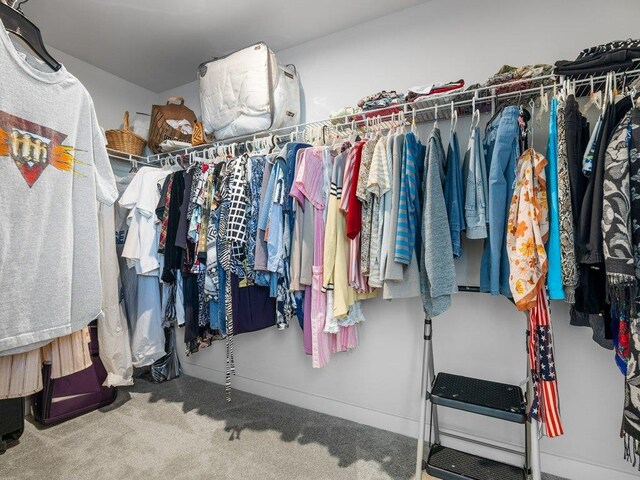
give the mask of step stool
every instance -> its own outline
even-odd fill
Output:
[[[421,409],[416,464],[416,480],[422,480],[424,470],[427,474],[424,478],[436,478],[447,480],[540,480],[540,471],[538,433],[538,426],[535,420],[528,422],[526,416],[526,399],[520,386],[512,385],[445,373],[435,374],[432,344],[433,328],[431,319],[426,317],[424,328],[424,342],[421,396]],[[456,435],[440,432],[437,411],[437,406],[455,409],[511,422],[525,425],[525,452],[519,452]],[[440,442],[440,434],[472,443],[523,455],[523,466],[515,466],[443,446]],[[431,405],[431,411],[429,451],[426,461],[423,461],[427,400]],[[460,286],[459,291],[479,292],[479,287],[467,287]],[[527,394],[531,386],[527,385]]]

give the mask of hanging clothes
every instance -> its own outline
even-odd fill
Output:
[[[570,325],[584,326],[590,323],[588,313],[578,312],[575,303],[581,304],[577,298],[582,296],[582,287],[579,280],[584,274],[585,267],[581,267],[579,260],[578,239],[578,231],[582,202],[585,194],[591,167],[591,160],[589,160],[589,170],[585,170],[585,156],[591,149],[591,145],[595,138],[590,138],[588,122],[581,113],[574,95],[568,95],[565,110],[566,148],[570,182],[573,222],[574,240],[571,247],[574,253],[577,275],[576,286],[571,293],[571,288],[565,287],[565,292],[572,304],[570,315]],[[570,258],[566,250],[570,247],[566,244],[564,258]],[[594,134],[599,130],[600,118]],[[574,262],[569,259],[569,263]]]
[[[358,181],[363,149],[367,142],[363,141],[358,141],[351,149],[345,167],[345,177],[343,181],[343,198],[341,204],[341,209],[346,215],[346,233],[350,240],[354,240],[360,234],[362,225],[362,204],[357,196]]]
[[[547,159],[532,149],[528,149],[519,158],[514,191],[510,206],[507,228],[507,249],[511,270],[509,281],[515,305],[518,309],[528,311],[530,333],[528,346],[530,371],[530,379],[532,383],[533,395],[528,413],[530,418],[538,420],[544,427],[547,436],[552,437],[562,435],[563,429],[560,417],[557,381],[554,365],[552,331],[549,316],[549,308],[545,288],[546,275],[548,271],[548,258],[545,247],[549,234],[549,220],[545,172]]]
[[[603,263],[602,244],[602,231],[601,227],[604,174],[604,157],[613,131],[631,107],[631,102],[628,97],[624,97],[621,101],[607,108],[605,113],[600,131],[600,135],[595,145],[595,155],[593,159],[593,171],[590,176],[582,206],[579,228],[578,244],[580,251],[580,262],[589,265],[597,265]]]
[[[355,291],[348,283],[348,262],[349,240],[346,234],[346,220],[340,209],[340,205],[343,200],[343,184],[347,159],[351,154],[351,150],[347,150],[334,157],[333,166],[324,242],[323,265],[323,287],[332,292],[333,306],[333,316],[336,320],[348,316],[349,308],[355,303]],[[336,325],[326,328],[332,333],[337,333]]]
[[[371,216],[372,221],[371,238],[369,253],[369,260],[370,262],[368,283],[371,288],[378,288],[383,287],[381,262],[384,231],[384,197],[391,189],[390,165],[387,148],[387,138],[383,136],[377,140],[374,150],[372,162],[366,184],[366,188],[372,199]]]
[[[312,355],[312,344],[311,321],[310,316],[305,314],[310,312],[310,283],[312,279],[312,269],[310,276],[308,269],[311,265],[308,260],[308,254],[313,250],[308,246],[313,239],[309,219],[304,217],[305,207],[308,202],[303,193],[292,185],[289,196],[294,199],[292,211],[293,221],[293,228],[291,238],[291,253],[289,261],[290,275],[290,288],[294,293],[296,305],[296,313],[300,326],[303,330],[303,348],[307,355]],[[299,172],[304,153],[304,149],[297,149],[295,164],[295,171]],[[303,268],[303,249],[305,264]],[[307,210],[311,212],[310,206]]]
[[[519,155],[518,139],[519,135],[518,118],[519,114],[517,106],[507,106],[487,124],[485,136],[486,160],[489,164],[489,187],[488,218],[489,230],[487,239],[485,243],[481,265],[480,290],[489,292],[493,295],[501,294],[510,297],[511,291],[509,284],[509,262],[506,248],[505,235],[509,202],[512,196],[515,177],[516,162]]]
[[[575,303],[575,290],[578,284],[578,267],[575,252],[575,231],[571,193],[571,175],[569,166],[565,101],[558,101],[557,117],[557,136],[558,140],[557,153],[558,208],[560,251],[562,286],[565,300],[571,304]]]
[[[424,147],[418,141],[414,133],[410,132],[404,137],[404,149],[403,149],[398,213],[397,220],[396,243],[394,260],[408,266],[415,252],[420,206],[418,206],[419,201],[418,190],[418,171],[417,162],[421,162],[424,157]]]
[[[160,198],[160,189],[163,181],[171,172],[143,166],[137,173],[119,199],[120,207],[129,210],[128,217],[129,228],[121,255],[127,260],[128,267],[134,269],[138,276],[136,305],[137,317],[128,319],[131,325],[131,350],[134,367],[148,366],[165,355],[165,340],[162,325],[162,312],[159,277],[160,271],[160,258],[158,253],[159,233],[155,212]]]
[[[304,215],[313,217],[314,228],[313,249],[313,265],[309,319],[309,327],[311,335],[312,364],[314,368],[321,368],[328,363],[330,354],[328,333],[325,333],[326,311],[326,291],[322,289],[323,284],[325,224],[323,211],[325,207],[325,202],[323,190],[325,179],[325,170],[331,170],[333,159],[328,147],[306,148],[298,166],[291,194],[297,197],[299,191],[310,203],[311,207],[305,209]]]
[[[420,219],[418,212],[422,207],[419,203],[418,180],[418,168],[415,162],[424,160],[424,147],[418,141],[414,133],[400,134],[395,139],[392,150],[392,158],[394,177],[391,211],[390,247],[394,246],[394,250],[389,250],[387,262],[386,275],[383,290],[383,298],[388,299],[410,298],[421,296],[418,261],[419,253],[418,240],[418,223]],[[404,263],[408,257],[410,262]]]
[[[530,149],[523,153],[518,160],[518,169],[514,191],[509,212],[509,222],[507,226],[507,248],[511,269],[509,280],[514,302],[519,310],[529,310],[537,305],[539,292],[545,288],[545,282],[548,269],[548,256],[545,246],[549,236],[549,225],[546,175],[544,170],[547,164],[547,158]]]
[[[447,213],[454,257],[459,258],[462,254],[461,232],[465,230],[465,218],[462,175],[460,160],[460,149],[456,130],[452,130],[446,158],[444,197]]]
[[[583,159],[583,155],[588,149],[589,135],[589,124],[583,114],[580,112],[579,105],[574,95],[568,95],[565,103],[564,114],[564,123],[566,150],[570,182],[570,195],[572,208],[574,229],[576,228],[579,220],[580,207],[585,191],[587,178],[582,166]]]
[[[129,331],[133,331],[134,322],[137,317],[137,275],[134,269],[130,269],[128,265],[127,259],[122,256],[122,252],[129,229],[128,216],[128,210],[120,205],[120,198],[133,179],[135,175],[131,173],[125,177],[118,179],[117,184],[119,195],[118,199],[115,204],[116,242],[116,250],[118,258],[121,285],[120,296],[124,304]]]
[[[434,127],[429,138],[425,155],[420,161],[424,162],[425,175],[423,180],[424,204],[422,222],[422,231],[423,239],[420,257],[420,282],[424,312],[430,318],[441,314],[451,306],[451,295],[457,292],[457,284],[454,265],[452,245],[442,184],[441,171],[440,167],[444,152],[438,127]]]
[[[360,168],[358,174],[356,196],[362,205],[361,210],[361,217],[360,270],[363,275],[369,276],[370,264],[370,253],[373,222],[373,198],[367,187],[371,164],[372,163],[375,149],[379,136],[373,138],[368,140],[363,147],[362,151]]]
[[[640,407],[638,383],[640,376],[638,361],[640,354],[640,330],[638,284],[640,280],[640,267],[637,253],[640,249],[640,233],[637,227],[640,217],[640,199],[635,193],[640,187],[640,160],[638,156],[638,145],[640,145],[640,109],[634,107],[622,119],[613,132],[604,157],[603,214],[603,250],[609,297],[616,322],[616,360],[622,371],[626,373],[623,430],[625,437],[625,458],[636,465],[637,457],[640,453]]]
[[[398,219],[400,202],[400,194],[402,170],[402,159],[404,152],[404,133],[399,133],[390,137],[387,146],[387,160],[391,174],[391,190],[385,195],[384,214],[384,222],[387,226],[384,230],[381,253],[381,269],[384,281],[383,292],[384,299],[398,298],[398,295],[411,289],[402,290],[394,287],[405,278],[405,268],[403,264],[395,260]],[[417,291],[412,292],[412,296],[419,296],[419,287],[415,281]]]
[[[613,131],[631,107],[631,101],[626,96],[614,105],[608,106],[604,114],[598,137],[594,145],[593,170],[590,176],[582,203],[576,238],[576,244],[580,276],[579,287],[576,291],[575,311],[583,317],[589,314],[599,315],[610,308],[607,299],[606,275],[603,266],[602,223],[604,171],[605,154]]]
[[[629,354],[630,360],[627,366],[625,389],[625,409],[623,427],[626,434],[635,441],[629,449],[634,451],[636,455],[640,454],[640,397],[640,387],[638,387],[640,379],[640,318],[637,314],[640,310],[640,298],[636,286],[634,302],[634,315],[629,322]],[[637,254],[640,250],[640,230],[636,227],[640,221],[640,197],[636,194],[640,189],[640,160],[638,152],[640,147],[640,109],[636,107],[631,110],[630,120],[627,126],[627,141],[630,164],[630,180],[632,196],[631,202],[632,236],[631,240],[634,254],[635,268],[635,280],[637,286],[640,281],[640,263]],[[609,150],[613,154],[612,144]],[[605,171],[605,183],[608,177]]]
[[[486,164],[482,144],[480,128],[476,126],[471,128],[469,141],[463,164],[464,190],[464,214],[466,229],[466,236],[470,239],[483,239],[487,237],[487,225],[488,183]]]
[[[547,151],[546,179],[548,179],[547,192],[547,198],[549,210],[549,232],[548,243],[546,247],[548,255],[548,269],[547,280],[550,300],[564,300],[564,293],[562,279],[560,244],[559,206],[558,195],[558,154],[559,148],[563,148],[563,156],[564,154],[564,145],[558,146],[558,119],[557,115],[558,107],[558,102],[557,98],[552,98],[550,109],[549,132]]]
[[[103,296],[103,306],[102,311],[98,318],[97,327],[98,342],[100,346],[99,355],[107,374],[105,387],[133,385],[133,369],[129,339],[129,332],[124,305],[120,300],[120,282],[116,249],[116,244],[114,240],[115,224],[115,212],[113,206],[101,205],[99,209],[99,218],[101,269]]]

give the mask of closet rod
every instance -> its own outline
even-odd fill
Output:
[[[410,120],[415,114],[416,124],[434,120],[436,115],[430,117],[428,113],[434,113],[438,109],[440,114],[446,118],[449,106],[453,103],[454,108],[468,107],[473,105],[475,96],[475,103],[476,107],[488,104],[495,106],[495,101],[520,97],[542,91],[546,92],[558,86],[559,74],[521,79],[506,83],[453,92],[421,100],[394,105],[405,114],[405,120]],[[356,115],[351,114],[328,119],[305,123],[287,127],[239,136],[194,147],[190,147],[151,155],[147,157],[139,157],[118,152],[118,158],[123,160],[140,162],[145,160],[151,165],[157,164],[164,158],[198,152],[219,146],[236,144],[273,135],[285,135],[306,130],[325,127],[334,129],[363,126],[368,121],[364,118],[360,119],[348,120]],[[374,118],[382,122],[389,122],[398,112],[391,114],[386,113],[390,107],[365,111],[369,118]],[[523,83],[538,82],[552,79],[554,82],[525,89],[500,93],[496,93],[497,89],[509,88]],[[589,76],[575,80],[575,86],[586,86],[592,82],[605,82],[607,74],[598,76]],[[617,80],[626,77],[630,80],[640,75],[640,69],[614,73]],[[490,95],[480,96],[479,92],[491,92]],[[464,100],[454,100],[459,96],[465,96]],[[381,115],[375,116],[378,111]]]

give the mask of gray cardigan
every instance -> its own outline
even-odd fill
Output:
[[[442,184],[441,167],[445,155],[439,129],[434,127],[429,138],[426,152],[423,184],[424,200],[423,208],[422,243],[422,253],[420,261],[420,278],[423,306],[426,316],[434,317],[446,311],[451,304],[451,294],[457,293],[457,283],[454,265],[452,246]]]

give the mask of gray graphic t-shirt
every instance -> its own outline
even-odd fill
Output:
[[[97,201],[111,205],[117,198],[117,189],[91,97],[82,84],[62,67],[58,72],[48,73],[31,66],[15,48],[4,27],[0,24],[0,171],[3,184],[0,190],[0,355],[30,350],[54,338],[78,331],[101,313],[101,280],[100,276]]]

